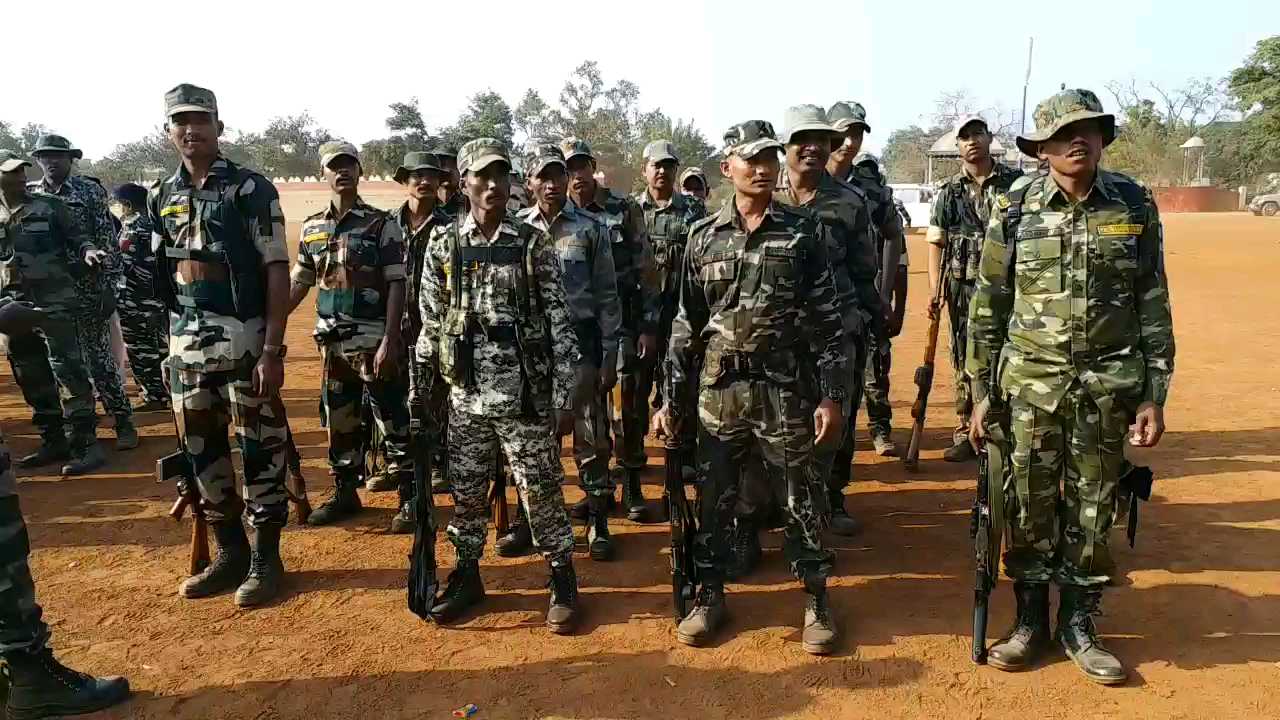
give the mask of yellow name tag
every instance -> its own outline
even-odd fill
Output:
[[[1098,226],[1097,231],[1100,236],[1122,236],[1137,235],[1142,233],[1144,226],[1139,224],[1119,224],[1115,225]]]
[[[168,205],[161,209],[161,216],[166,217],[171,215],[186,214],[188,213],[188,207],[185,205]]]
[[[995,202],[998,207],[1002,210],[1007,209],[1011,203],[1007,196],[1001,194],[995,196]]]
[[[330,239],[330,233],[326,231],[317,231],[304,236],[304,242],[323,241]]]

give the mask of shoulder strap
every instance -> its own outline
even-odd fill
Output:
[[[460,260],[461,251],[460,246],[460,235],[459,226],[461,222],[460,214],[450,226],[449,241],[449,280],[451,285],[450,306],[455,309],[462,308],[462,277],[463,271]]]

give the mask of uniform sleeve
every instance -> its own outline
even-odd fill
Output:
[[[802,333],[808,336],[808,345],[816,355],[821,391],[825,398],[843,398],[847,390],[845,367],[848,361],[844,349],[843,321],[839,313],[838,298],[822,228],[817,224],[818,232],[808,234],[811,242],[806,251],[804,266],[807,293],[805,315],[802,321]]]
[[[1145,359],[1146,377],[1143,388],[1143,400],[1162,406],[1166,404],[1174,363],[1175,348],[1169,292],[1163,257],[1163,229],[1155,203],[1148,197],[1148,217],[1138,243],[1139,259],[1135,290],[1140,326],[1139,345]]]
[[[854,285],[859,307],[871,314],[871,323],[876,323],[883,313],[883,300],[876,287],[877,272],[875,247],[870,233],[870,217],[866,204],[862,203],[856,210],[853,237],[849,238],[850,245],[846,253],[846,261],[850,278]]]
[[[600,331],[602,344],[607,353],[617,348],[620,330],[622,325],[621,308],[617,285],[617,275],[608,232],[602,224],[593,222],[595,239],[593,251],[592,286],[594,291],[596,316]]]
[[[975,401],[979,402],[985,399],[999,378],[993,376],[995,366],[1007,338],[1009,320],[1014,297],[1010,280],[1012,267],[1015,260],[1016,243],[1005,237],[1004,225],[1007,211],[1007,203],[999,203],[993,209],[984,242],[974,294],[969,308],[968,331],[968,342],[966,350],[966,373],[973,379],[972,388]]]
[[[306,228],[304,224],[303,230],[299,234],[299,240],[296,259],[290,274],[293,283],[313,288],[317,281],[317,271],[314,258],[310,252],[306,238]]]
[[[572,319],[562,282],[562,270],[558,253],[548,235],[539,231],[534,252],[534,273],[543,308],[549,327],[552,350],[552,409],[567,410],[571,408],[573,394],[577,384],[577,367],[581,361],[577,334],[572,325]]]
[[[668,383],[666,394],[667,402],[676,417],[684,417],[692,409],[684,406],[690,398],[689,393],[677,392],[673,388],[685,386],[692,381],[692,376],[705,349],[702,332],[711,318],[699,268],[699,256],[695,249],[702,243],[698,234],[688,238],[682,264],[678,271],[679,303],[671,328],[666,359]]]
[[[276,263],[288,263],[285,222],[276,187],[264,178],[255,175],[244,182],[238,192],[241,210],[246,216],[254,244],[261,256],[263,266]]]
[[[104,253],[106,257],[102,265],[102,272],[118,277],[123,271],[119,246],[117,242],[116,227],[111,214],[105,189],[91,181],[91,201],[88,209],[91,219],[92,236],[90,239],[96,247]]]
[[[947,224],[944,217],[946,204],[945,199],[948,190],[944,185],[935,195],[931,204],[929,220],[929,225],[926,232],[926,241],[931,244],[939,246],[945,246],[947,241],[945,228]]]
[[[164,186],[158,184],[152,186],[148,192],[147,207],[146,211],[151,231],[150,245],[153,255],[157,253],[164,243],[169,239],[166,225],[162,221],[160,204]]]
[[[625,220],[626,231],[635,247],[635,253],[639,285],[640,300],[643,313],[639,330],[641,334],[652,334],[657,332],[662,306],[662,277],[658,269],[643,214],[639,206],[634,200],[628,199]]]
[[[379,262],[382,267],[383,279],[387,282],[404,281],[406,277],[405,260],[405,243],[403,233],[398,223],[388,217],[383,225],[379,240]]]
[[[60,202],[52,202],[53,210],[52,216],[59,234],[64,240],[69,261],[74,266],[78,266],[83,263],[84,251],[98,247],[85,233],[84,225],[75,219],[66,205]]]
[[[434,370],[438,367],[437,351],[438,346],[436,341],[440,334],[445,312],[449,303],[446,267],[448,262],[447,239],[452,224],[446,223],[433,229],[424,252],[421,270],[421,290],[417,301],[422,325],[415,348],[418,360]]]

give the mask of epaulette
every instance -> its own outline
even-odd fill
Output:
[[[711,213],[697,220],[689,226],[688,236],[691,238],[696,233],[707,227],[713,225],[719,217],[719,213]]]

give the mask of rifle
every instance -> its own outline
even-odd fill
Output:
[[[286,459],[288,470],[288,474],[293,480],[294,486],[291,490],[286,482],[285,491],[289,501],[295,504],[298,524],[305,524],[312,511],[307,495],[306,482],[301,470],[300,461],[300,454],[296,446],[292,432],[286,421],[287,432]]]
[[[496,453],[494,477],[490,487],[488,499],[496,532],[498,536],[504,535],[509,532],[510,526],[509,511],[506,498],[506,490],[508,482],[506,470],[504,466],[502,454],[500,450]],[[557,442],[557,451],[560,446]]]
[[[913,421],[912,430],[907,451],[903,458],[903,463],[907,470],[913,472],[918,470],[919,455],[929,397],[934,377],[934,363],[938,342],[942,312],[942,302],[945,296],[946,280],[945,276],[950,258],[950,244],[944,247],[938,285],[933,296],[933,305],[938,307],[938,311],[930,323],[926,347],[922,364],[915,372],[914,381],[918,388],[917,396],[911,409]]]
[[[978,664],[985,664],[987,659],[986,638],[989,596],[997,583],[1005,521],[1005,480],[1008,470],[1005,455],[1004,434],[998,419],[993,419],[990,425],[988,440],[978,455],[978,476],[976,497],[971,516],[970,535],[974,541],[975,559],[972,660]]]
[[[429,486],[430,468],[430,447],[428,446],[424,420],[419,413],[425,414],[420,407],[414,407],[415,416],[410,422],[410,440],[414,453],[414,475],[416,524],[412,549],[409,558],[408,591],[408,603],[410,610],[423,619],[428,619],[439,588],[435,550],[435,538],[436,530],[432,492]]]
[[[665,438],[665,482],[664,493],[667,499],[670,532],[672,598],[676,623],[686,616],[698,590],[697,568],[694,562],[694,539],[697,532],[697,518],[693,502],[687,496],[683,476],[681,446],[678,436]]]
[[[157,483],[173,481],[178,490],[179,496],[169,511],[169,516],[180,523],[189,508],[193,518],[190,543],[189,575],[197,575],[209,566],[211,560],[206,518],[201,503],[201,498],[193,466],[190,458],[183,448],[179,439],[177,451],[156,460],[156,473]]]
[[[1145,466],[1132,466],[1128,472],[1119,479],[1122,488],[1128,496],[1128,504],[1126,522],[1126,534],[1130,548],[1135,546],[1138,523],[1138,516],[1139,500],[1149,501],[1154,477],[1152,470]]]

